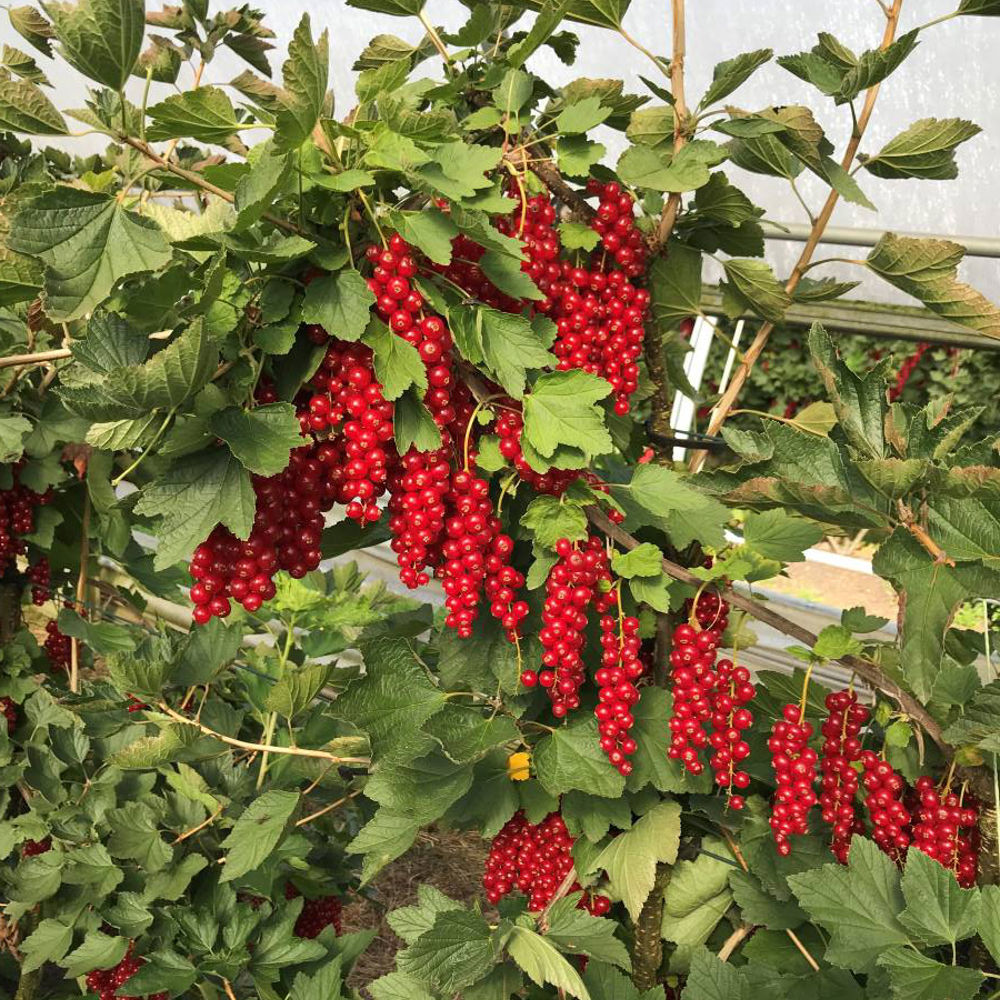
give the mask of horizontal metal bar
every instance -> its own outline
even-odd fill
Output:
[[[983,258],[1000,258],[1000,239],[985,237],[935,234],[931,233],[889,230],[897,235],[921,239],[945,239],[961,245],[965,248],[967,256]],[[853,227],[827,227],[819,243],[846,246],[873,247],[887,230]],[[766,240],[806,242],[812,228],[806,224],[761,222]]]
[[[786,326],[807,327],[817,321],[829,331],[865,335],[877,338],[931,343],[946,346],[1000,352],[1000,340],[982,335],[947,320],[942,319],[919,307],[897,306],[879,306],[872,303],[852,300],[792,305],[788,310],[782,323]],[[703,312],[718,316],[722,311],[722,294],[716,286],[708,286],[703,289],[701,304]],[[751,318],[753,314],[746,312],[742,318]]]

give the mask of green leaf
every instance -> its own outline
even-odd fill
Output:
[[[982,902],[982,915],[979,930],[979,934],[995,961],[1000,960],[1000,886],[992,885],[986,885],[981,888]]]
[[[685,987],[682,996],[682,1000],[746,1000],[750,995],[749,984],[734,966],[719,959],[715,954],[704,947],[700,947],[693,953]]]
[[[35,299],[41,290],[44,277],[44,271],[40,263],[33,258],[14,253],[6,248],[0,248],[0,306],[7,306]]]
[[[33,135],[65,135],[67,130],[63,116],[36,84],[28,80],[0,79],[0,126],[13,131]]]
[[[391,972],[370,983],[367,988],[375,1000],[434,1000],[431,994],[415,978],[399,972]]]
[[[40,968],[47,962],[54,961],[58,962],[67,952],[72,943],[73,935],[72,926],[52,917],[41,920],[33,932],[22,941],[20,947],[24,955],[20,966],[22,975]]]
[[[774,322],[780,322],[791,302],[790,296],[776,278],[770,266],[762,260],[732,258],[723,262],[723,267],[729,282],[729,287],[745,305],[764,319]]]
[[[957,267],[965,252],[961,245],[946,240],[903,237],[887,232],[867,256],[868,267],[897,288],[923,302],[931,312],[992,337],[1000,337],[1000,309],[971,287],[957,280]]]
[[[108,812],[107,817],[111,833],[107,841],[107,851],[115,858],[135,861],[149,872],[156,872],[164,868],[172,858],[173,850],[162,838],[158,825],[159,817],[155,809],[143,802],[133,802]]]
[[[557,729],[536,744],[532,760],[542,787],[553,796],[577,789],[599,796],[616,797],[622,794],[625,782],[621,775],[609,764],[606,756],[600,748],[596,720],[585,718]]]
[[[601,123],[612,113],[612,109],[601,105],[600,98],[591,96],[568,106],[555,117],[555,125],[563,135],[572,135],[586,133]]]
[[[81,945],[59,960],[59,964],[66,969],[67,978],[77,978],[93,970],[113,968],[123,959],[128,948],[128,939],[120,935],[112,936],[99,931],[90,931],[85,937]]]
[[[107,298],[116,283],[125,276],[161,268],[170,260],[171,250],[162,232],[154,222],[126,210],[115,197],[60,186],[25,203],[12,220],[9,245],[13,250],[39,258],[46,265],[44,299],[49,317],[57,321],[69,321],[83,316]]]
[[[213,414],[209,422],[212,433],[226,442],[234,454],[248,471],[264,476],[276,475],[287,467],[291,451],[303,444],[300,427],[294,406],[288,403],[276,403],[259,406],[248,411],[238,407],[229,407]]]
[[[52,57],[52,51],[49,39],[54,38],[54,32],[50,23],[41,13],[38,9],[30,5],[7,8],[11,25],[23,38],[44,55],[48,57]]]
[[[625,135],[632,144],[656,147],[673,140],[675,129],[675,118],[673,109],[669,104],[645,108],[640,108],[632,112]]]
[[[344,193],[349,193],[361,188],[374,186],[375,178],[370,172],[359,169],[347,169],[333,175],[325,174],[314,175],[310,179],[313,184],[324,189]]]
[[[397,211],[390,214],[390,225],[409,243],[416,246],[433,262],[442,265],[447,265],[451,262],[452,254],[451,242],[458,233],[458,228],[448,215],[434,207],[428,207],[418,212],[405,212]]]
[[[1000,16],[1000,2],[997,0],[962,0],[958,8],[957,13],[964,15],[975,16]]]
[[[878,964],[889,971],[893,1000],[969,1000],[978,994],[985,976],[975,968],[945,965],[916,951],[893,946],[880,956]]]
[[[239,178],[234,193],[234,205],[237,215],[235,230],[242,231],[251,227],[269,210],[288,178],[291,154],[277,152],[271,143],[265,143],[255,149],[250,169]]]
[[[310,707],[329,679],[332,667],[325,663],[308,663],[300,667],[291,667],[271,689],[265,703],[268,710],[276,712],[283,717],[290,720]]]
[[[434,152],[432,161],[417,168],[415,175],[449,199],[457,201],[473,196],[478,190],[492,186],[493,180],[488,174],[496,168],[502,154],[500,148],[455,141],[439,146]]]
[[[446,704],[445,694],[432,683],[416,658],[408,642],[403,639],[379,639],[361,644],[367,673],[351,682],[330,708],[335,715],[348,721],[368,735],[375,759],[386,758],[401,759],[418,755],[418,751],[429,749],[431,742],[429,737],[420,731],[423,724]]]
[[[344,956],[338,955],[321,967],[311,976],[299,972],[295,977],[289,1000],[343,1000],[342,983]]]
[[[731,869],[728,876],[735,902],[739,907],[744,921],[774,930],[794,929],[806,921],[808,917],[794,901],[780,901],[766,891],[754,874],[737,869]]]
[[[714,67],[713,80],[699,103],[698,108],[706,108],[730,94],[740,86],[761,66],[772,58],[774,52],[770,49],[762,49],[738,55],[732,59],[721,62]]]
[[[802,171],[803,165],[783,144],[776,134],[761,134],[753,136],[742,136],[731,141],[727,147],[731,161],[738,166],[753,173],[793,179]],[[779,123],[755,119],[747,119],[751,122],[760,122],[760,127],[780,130],[784,127]]]
[[[23,453],[24,449],[23,443],[25,438],[32,430],[32,425],[27,419],[21,416],[5,416],[0,418],[0,462],[11,463],[19,459]]]
[[[850,444],[863,456],[877,459],[883,457],[886,451],[884,425],[887,408],[885,379],[880,368],[871,369],[863,375],[856,374],[841,358],[829,335],[818,323],[814,323],[809,334],[810,353],[836,412],[837,419]]]
[[[418,15],[423,9],[425,0],[348,0],[348,6],[357,8],[400,17]]]
[[[427,388],[426,369],[416,348],[401,337],[391,332],[389,328],[377,318],[373,318],[361,340],[372,349],[375,375],[382,387],[384,397],[388,400],[395,400],[412,387],[423,393]]]
[[[617,165],[618,174],[625,183],[657,191],[679,193],[694,190],[709,182],[711,168],[726,159],[727,153],[724,148],[709,140],[693,140],[675,154],[662,150],[655,150],[646,146],[631,146],[621,156]]]
[[[908,852],[901,888],[907,905],[899,917],[900,923],[919,941],[926,945],[952,944],[975,934],[979,925],[981,902],[979,889],[961,889],[954,873],[921,851]]]
[[[662,571],[663,556],[659,549],[651,543],[642,543],[633,549],[624,553],[616,553],[612,558],[612,570],[617,576],[630,580],[635,577],[658,577]]]
[[[601,962],[589,961],[582,977],[592,1000],[660,1000],[661,987],[657,986],[640,993],[630,978],[612,966]]]
[[[666,255],[654,258],[649,275],[653,315],[661,332],[674,328],[682,321],[699,314],[702,290],[702,255],[697,251],[675,241],[668,243]]]
[[[412,447],[419,451],[431,451],[441,447],[441,433],[430,412],[417,393],[412,388],[395,400],[394,417],[394,429],[395,443],[399,453],[404,454]]]
[[[71,348],[74,359],[99,374],[107,375],[116,370],[142,364],[147,358],[150,348],[148,339],[132,327],[126,319],[115,313],[100,311],[90,316],[85,335],[74,341]]]
[[[422,826],[420,820],[415,820],[407,813],[382,807],[346,847],[347,853],[364,855],[361,884],[365,885],[387,864],[404,854],[413,844]]]
[[[779,57],[777,61],[783,68],[814,86],[829,97],[839,93],[847,68],[829,59],[817,46],[810,52],[805,52]]]
[[[813,280],[806,277],[801,280],[792,295],[793,301],[809,303],[828,301],[840,297],[858,286],[861,282],[841,281],[831,278]]]
[[[945,119],[925,118],[915,122],[888,142],[877,154],[862,161],[866,170],[878,177],[886,179],[914,178],[948,180],[957,177],[958,173],[955,157],[955,147],[981,133],[981,128],[972,122],[956,118]]]
[[[121,90],[130,76],[141,49],[145,25],[144,0],[80,0],[76,3],[51,4],[46,9],[65,59],[85,76],[115,91]]]
[[[906,595],[901,631],[901,658],[907,682],[919,698],[929,700],[940,668],[946,633],[957,610],[964,600],[993,590],[999,583],[997,574],[973,565],[950,566],[935,561],[906,529],[898,528],[874,555],[873,568],[878,575],[890,580],[895,588]]]
[[[390,811],[406,813],[415,822],[425,825],[438,819],[470,789],[473,777],[472,768],[465,764],[456,764],[437,749],[428,754],[408,762],[393,762],[389,767],[378,766],[366,787],[366,795]]]
[[[431,928],[397,956],[397,965],[400,971],[434,987],[447,995],[452,995],[487,974],[494,962],[490,928],[481,915],[454,908],[438,913]]]
[[[224,524],[238,537],[247,538],[254,522],[255,497],[248,474],[236,458],[224,449],[212,449],[177,461],[153,483],[145,488],[135,508],[137,513],[149,516],[162,516],[156,531],[158,542],[153,568],[163,569],[190,555],[196,546],[206,538],[217,524]]]
[[[581,507],[575,504],[560,502],[560,498],[547,495],[541,495],[532,500],[522,516],[520,524],[532,532],[537,543],[547,548],[555,548],[556,543],[563,538],[573,541],[583,541],[587,536],[587,518]]]
[[[487,251],[478,261],[479,267],[492,284],[506,294],[516,299],[536,300],[545,297],[529,276],[522,270],[520,261],[495,251]],[[504,316],[511,315],[503,312]]]
[[[724,528],[731,516],[728,508],[695,487],[692,482],[670,469],[651,463],[635,467],[630,484],[612,484],[612,494],[622,507],[626,515],[625,525],[629,531],[641,526],[654,526],[667,533],[676,546],[685,547],[695,540],[714,547],[721,547],[725,542]]]
[[[117,651],[127,651],[136,649],[136,637],[126,628],[111,622],[90,622],[83,618],[70,608],[61,608],[58,617],[59,628],[63,634],[83,640],[95,653],[105,656]]]
[[[885,48],[869,50],[860,55],[855,66],[846,73],[837,96],[837,103],[845,103],[854,99],[863,91],[881,82],[897,69],[918,44],[919,30],[915,29],[903,35]]]
[[[329,72],[329,53],[328,32],[324,31],[314,43],[309,15],[303,13],[288,49],[289,57],[283,65],[283,78],[285,89],[279,100],[281,108],[275,118],[274,146],[280,151],[289,151],[297,148],[309,137],[324,110]]]
[[[856,835],[852,840],[848,865],[828,864],[816,869],[789,876],[788,883],[803,909],[831,935],[825,957],[833,964],[858,971],[870,969],[881,954],[892,946],[909,944],[909,936],[898,918],[905,905],[900,885],[900,875],[892,861],[873,842]]]
[[[802,561],[804,551],[823,539],[823,531],[818,526],[804,519],[787,514],[783,509],[749,513],[744,526],[744,542],[761,556],[787,563]]]
[[[654,885],[657,863],[675,864],[680,841],[680,822],[681,808],[678,802],[668,800],[660,803],[637,820],[629,830],[621,833],[613,839],[589,866],[591,870],[605,870],[613,890],[623,901],[633,921],[637,919],[640,911]]]
[[[572,0],[544,0],[539,15],[525,38],[511,46],[507,52],[507,60],[513,67],[521,67],[532,54],[551,37],[572,5]]]
[[[353,342],[360,339],[368,326],[371,308],[375,303],[375,297],[360,274],[351,268],[314,279],[306,289],[302,305],[302,318],[305,323],[318,324],[337,339]]]
[[[592,250],[597,246],[601,239],[600,235],[588,225],[576,222],[567,221],[559,223],[557,227],[563,248],[567,250],[573,250],[580,249],[588,251]]]
[[[417,886],[417,904],[394,909],[387,916],[387,920],[393,931],[409,945],[414,943],[421,935],[432,928],[438,914],[451,910],[461,910],[462,906],[428,883],[422,883]]]
[[[225,882],[237,879],[260,866],[276,848],[284,833],[289,820],[301,799],[297,792],[272,789],[254,799],[236,821],[232,829],[220,846],[228,852],[220,880]]]
[[[608,454],[612,449],[613,444],[598,403],[611,392],[610,384],[596,376],[575,370],[546,373],[537,378],[531,391],[523,398],[524,438],[544,458],[551,458],[559,446],[575,447],[590,455]]]
[[[977,691],[964,709],[962,715],[949,725],[944,732],[945,738],[955,746],[974,746],[982,750],[1000,752],[1000,722],[997,714],[1000,710],[1000,680],[994,680]],[[938,675],[939,680],[946,672]]]
[[[153,123],[147,129],[147,137],[154,141],[180,137],[185,137],[208,143],[223,143],[240,128],[231,102],[223,90],[214,86],[205,86],[171,96],[149,108],[147,112]]]
[[[513,926],[504,944],[511,957],[533,982],[540,986],[550,984],[562,993],[585,1000],[590,1000],[589,994],[578,972],[548,939],[523,926]]]

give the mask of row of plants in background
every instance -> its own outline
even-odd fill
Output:
[[[814,272],[810,244],[785,282],[763,260],[762,210],[734,183],[735,171],[819,179],[827,203],[809,216],[817,240],[840,197],[870,208],[869,186],[956,176],[955,149],[979,130],[964,119],[921,119],[877,151],[864,138],[880,87],[934,27],[901,32],[902,0],[879,6],[881,45],[857,54],[829,33],[778,64],[825,95],[854,128],[840,163],[815,114],[803,105],[738,106],[738,88],[774,55],[767,49],[723,59],[697,104],[685,97],[683,0],[672,0],[672,52],[653,53],[623,26],[628,2],[475,3],[457,32],[437,28],[420,0],[353,0],[420,29],[419,44],[381,33],[361,52],[352,110],[338,113],[329,90],[329,35],[301,19],[277,83],[267,59],[274,37],[252,8],[213,12],[200,0],[148,12],[140,0],[81,0],[77,6],[12,7],[9,23],[38,55],[62,60],[89,81],[84,108],[57,110],[36,55],[4,47],[0,123],[18,134],[68,136],[71,119],[109,144],[85,160],[4,137],[0,170],[0,637],[0,980],[18,1000],[62,1000],[71,996],[283,1000],[556,998],[795,996],[973,998],[1000,980],[1000,869],[996,831],[997,682],[978,672],[991,635],[954,623],[959,606],[998,591],[996,516],[1000,464],[980,406],[895,391],[893,362],[844,357],[819,324],[788,350],[774,330],[790,307],[838,298],[854,283]],[[728,449],[709,467],[672,465],[667,440],[684,324],[700,309],[704,257],[722,266],[725,316],[755,315],[754,337],[706,420]],[[386,919],[402,943],[394,970],[365,983],[352,970],[378,929],[352,929],[343,912],[433,824],[456,825],[489,843],[480,892],[455,901],[427,884]],[[753,595],[824,536],[862,532],[877,546],[873,567],[901,596],[897,635],[859,606],[815,636]],[[960,246],[887,234],[860,265],[952,320],[997,337],[1000,312],[957,277]],[[617,81],[582,77],[558,89],[526,67],[543,45],[571,65],[579,48],[574,22],[600,26],[647,61],[639,95]],[[816,420],[751,416],[755,377],[781,356],[816,373],[802,397]],[[755,620],[792,638],[795,674],[747,668]],[[345,554],[387,542],[403,586],[369,582]],[[249,66],[229,81],[215,75],[221,45]],[[992,0],[964,0],[952,17],[1000,15]],[[606,131],[625,149],[611,166]]]

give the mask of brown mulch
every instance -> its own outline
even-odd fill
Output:
[[[371,898],[359,895],[344,903],[343,924],[346,933],[376,927],[377,935],[365,953],[359,957],[347,981],[349,986],[360,989],[394,969],[396,952],[405,944],[392,931],[384,917],[390,910],[415,903],[419,884],[430,884],[458,902],[469,904],[481,896],[481,880],[489,844],[476,833],[432,829],[421,834],[413,847],[403,856],[383,869],[368,888]]]

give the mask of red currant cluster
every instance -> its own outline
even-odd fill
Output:
[[[634,212],[634,197],[616,182],[603,183],[593,178],[587,181],[587,194],[599,196],[599,205],[591,227],[601,235],[604,250],[613,255],[617,263],[629,278],[643,277],[646,269],[646,247],[641,233],[637,227]]]
[[[557,216],[556,209],[547,195],[540,194],[527,197],[509,216],[497,220],[497,229],[521,240],[526,257],[521,268],[546,297],[535,305],[539,312],[549,312],[552,302],[549,292],[552,282],[558,281],[561,275],[559,260],[562,248],[560,235],[555,227]],[[515,302],[513,311],[519,311],[525,303]],[[512,193],[520,199],[520,194],[515,189]]]
[[[914,847],[938,861],[946,868],[955,872],[959,885],[968,888],[975,884],[978,868],[979,833],[978,828],[979,812],[975,800],[955,793],[946,788],[942,793],[938,791],[932,778],[924,776],[917,779],[915,785],[919,800],[912,832],[912,843]]]
[[[51,596],[51,570],[48,558],[43,556],[33,565],[29,567],[27,575],[32,587],[31,593],[33,606],[42,606]]]
[[[72,641],[70,637],[60,632],[56,619],[51,619],[45,625],[46,637],[43,648],[53,668],[58,668],[68,672],[70,668]]]
[[[402,582],[411,589],[428,584],[430,577],[424,570],[438,561],[436,550],[441,538],[447,514],[446,500],[450,486],[451,472],[447,449],[443,448],[432,452],[420,452],[412,449],[404,456],[390,477],[389,527],[392,534],[391,548],[396,554]]]
[[[869,716],[868,708],[858,703],[857,695],[852,691],[844,690],[826,695],[825,704],[829,714],[820,727],[824,740],[821,750],[820,770],[822,774],[819,801],[823,821],[832,826],[831,852],[842,864],[846,865],[853,833],[863,832],[864,826],[856,815],[855,800],[859,783],[859,774],[854,764],[862,758],[860,731]]]
[[[629,398],[638,386],[638,360],[642,352],[644,330],[643,325],[650,299],[648,291],[636,287],[629,282],[623,271],[588,270],[565,261],[561,265],[561,281],[551,283],[548,295],[553,297],[549,315],[556,323],[557,335],[552,351],[558,359],[558,370],[580,369],[603,378],[611,384],[614,391],[614,411],[621,415],[629,412]]]
[[[553,468],[545,473],[537,473],[524,459],[521,446],[521,437],[523,430],[523,419],[521,413],[514,409],[504,408],[498,416],[494,427],[499,439],[499,449],[503,457],[513,464],[521,479],[529,484],[539,493],[560,496],[581,474],[581,470],[575,469],[566,470]]]
[[[344,504],[347,516],[363,525],[378,520],[381,512],[376,502],[386,491],[390,467],[395,455],[393,441],[393,405],[385,399],[374,371],[372,350],[365,345],[331,339],[323,362],[308,384],[312,394],[300,419],[303,433],[337,429],[337,436],[318,444],[315,454],[323,469],[322,492],[329,501]]]
[[[51,849],[52,843],[50,836],[38,841],[29,839],[24,842],[21,849],[21,854],[23,858],[31,858],[48,852]]]
[[[97,994],[100,1000],[142,1000],[138,997],[123,996],[117,992],[126,982],[136,974],[145,962],[142,958],[134,955],[134,942],[130,942],[125,957],[112,969],[91,971],[86,977],[86,984],[88,991]],[[169,994],[165,991],[149,996],[148,1000],[167,1000]]]
[[[905,359],[900,367],[895,383],[889,390],[889,401],[894,402],[901,396],[914,371],[918,366],[924,354],[932,345],[926,342],[920,342],[914,351]]]
[[[16,726],[19,718],[16,703],[8,696],[4,696],[0,698],[0,716],[5,717],[8,733],[12,732]]]
[[[791,851],[791,835],[808,834],[808,814],[817,801],[815,790],[817,753],[808,743],[814,728],[804,717],[804,707],[794,703],[784,705],[781,717],[775,723],[768,741],[777,787],[770,823],[778,853],[786,857]]]
[[[860,757],[864,771],[863,784],[865,791],[865,805],[873,826],[872,838],[879,847],[896,862],[903,862],[911,839],[910,834],[911,814],[904,804],[904,797],[907,791],[906,781],[886,761],[881,759],[872,750],[862,750]]]
[[[673,648],[669,657],[672,673],[673,715],[669,722],[671,741],[668,753],[671,759],[679,760],[691,774],[701,774],[704,768],[699,752],[710,743],[706,727],[713,714],[713,692],[718,682],[718,675],[715,669],[717,651],[728,622],[728,604],[713,592],[703,592],[689,611],[697,625],[683,623],[675,628],[672,637]]]
[[[338,937],[342,932],[342,904],[338,896],[330,895],[305,900],[302,910],[295,924],[294,933],[298,938],[315,939],[328,926],[333,926]],[[285,899],[295,899],[301,894],[292,883],[287,883],[285,889]]]
[[[515,889],[528,896],[528,909],[537,913],[545,908],[574,866],[572,851],[574,842],[559,812],[552,812],[537,824],[531,824],[520,810],[497,833],[491,844],[482,882],[488,901],[494,905]],[[607,913],[610,908],[610,900],[602,895],[590,894],[582,898],[579,905],[595,915]],[[579,890],[579,883],[574,883],[569,892]]]
[[[224,526],[217,526],[206,541],[195,550],[190,563],[190,573],[196,582],[191,589],[194,621],[202,625],[214,616],[225,617],[231,612],[230,598],[236,600],[249,612],[255,612],[276,593],[273,577],[281,568],[297,579],[317,568],[322,558],[320,544],[324,523],[323,512],[332,505],[332,500],[324,494],[324,467],[313,446],[306,445],[292,452],[288,466],[282,473],[268,478],[255,476],[253,482],[256,498],[256,513],[253,528],[247,541],[240,541]]]
[[[716,685],[710,696],[712,713],[711,720],[713,731],[708,740],[713,750],[709,763],[715,775],[715,784],[727,790],[727,806],[737,810],[743,809],[745,802],[743,795],[736,793],[733,789],[745,790],[750,784],[750,774],[736,766],[750,755],[750,747],[743,737],[743,732],[752,726],[753,716],[745,706],[755,697],[756,692],[747,667],[733,665],[732,660],[722,659],[716,666]]]
[[[596,604],[602,615],[600,622],[602,653],[601,667],[596,671],[595,680],[599,688],[595,715],[598,719],[601,748],[608,756],[610,762],[624,777],[631,773],[633,766],[629,758],[637,749],[636,741],[628,735],[634,724],[632,709],[641,697],[636,682],[645,673],[640,657],[639,620],[634,617],[622,615],[620,605],[620,584],[606,594],[598,597]],[[618,604],[618,615],[610,613]]]
[[[516,636],[519,623],[528,613],[527,603],[515,599],[516,590],[525,584],[523,575],[508,564],[514,547],[512,539],[501,531],[502,525],[494,513],[487,482],[468,471],[458,469],[452,473],[447,500],[449,512],[445,525],[445,539],[441,547],[443,559],[438,571],[446,597],[447,625],[456,629],[460,637],[470,637],[484,591],[489,599],[491,613],[501,621],[510,639]]]
[[[548,574],[542,617],[543,624],[539,637],[543,647],[542,669],[539,673],[529,670],[522,672],[521,681],[527,686],[542,685],[546,690],[552,704],[553,715],[560,719],[580,706],[579,690],[586,678],[582,656],[588,619],[587,610],[595,601],[599,593],[611,584],[610,566],[607,553],[600,538],[591,535],[582,548],[566,539],[560,539],[556,545],[558,560]]]
[[[22,459],[10,467],[13,481],[13,485],[8,489],[0,489],[0,577],[7,567],[13,564],[17,556],[25,552],[26,546],[22,536],[30,535],[35,529],[35,511],[37,507],[47,505],[52,499],[51,489],[40,495],[19,482],[19,474],[24,464]]]

